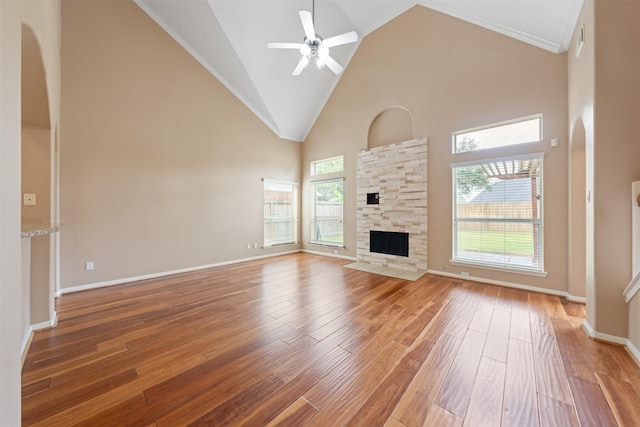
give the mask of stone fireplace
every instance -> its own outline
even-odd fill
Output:
[[[357,174],[357,258],[358,262],[394,269],[410,271],[427,271],[427,139],[423,138],[376,148],[358,153]]]

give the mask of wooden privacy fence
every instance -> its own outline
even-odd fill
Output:
[[[265,245],[273,245],[291,243],[295,241],[295,212],[293,212],[294,205],[291,200],[274,198],[264,202],[264,239]]]
[[[315,234],[313,240],[320,241],[340,241],[343,234],[343,202],[327,201],[317,201],[312,227]]]
[[[458,204],[456,217],[463,219],[486,218],[497,219],[539,219],[532,216],[532,204],[528,201],[522,202],[481,203],[465,204]],[[459,224],[465,229],[472,230],[529,231],[532,231],[532,223],[503,222],[464,221]]]
[[[272,245],[295,242],[295,212],[293,212],[294,206],[290,200],[272,200],[264,201],[264,236],[265,244]],[[321,241],[324,240],[334,241],[343,235],[343,202],[319,201],[316,204],[316,211],[313,220],[313,231],[314,235],[313,240]]]

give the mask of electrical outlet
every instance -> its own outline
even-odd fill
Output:
[[[85,266],[85,270],[87,271],[91,271],[94,270],[94,262],[92,261],[88,261],[90,262],[86,262]]]
[[[36,204],[36,194],[28,193],[24,193],[23,196],[23,204],[26,206],[35,206]]]
[[[251,249],[251,243],[247,243],[246,245],[246,249]]]
[[[461,271],[460,276],[464,278],[469,278],[470,276],[468,272],[462,272]]]
[[[258,243],[256,242],[253,243],[253,248],[256,249],[258,248]]]

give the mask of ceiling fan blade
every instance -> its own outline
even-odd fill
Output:
[[[294,76],[299,76],[303,70],[307,65],[310,59],[306,56],[302,56],[302,57],[294,70],[292,74]]]
[[[301,19],[306,38],[309,40],[315,40],[316,36],[314,27],[312,14],[308,11],[304,10],[300,10],[299,13],[300,19]]]
[[[290,49],[299,49],[301,48],[303,44],[301,43],[289,43],[273,42],[269,42],[267,45],[268,48]]]
[[[356,42],[358,39],[358,34],[354,31],[345,33],[323,40],[322,44],[328,48],[341,45]]]
[[[341,73],[343,71],[343,67],[334,60],[331,56],[327,55],[324,59],[325,65],[332,71],[337,75]]]

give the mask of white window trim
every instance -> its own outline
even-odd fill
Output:
[[[297,187],[299,184],[299,183],[294,181],[280,180],[268,178],[262,178],[262,181],[265,182],[277,184],[290,185]]]
[[[544,200],[543,187],[539,188],[542,196],[541,201],[540,218],[539,220],[541,229],[540,238],[540,268],[514,267],[510,267],[503,264],[496,264],[475,262],[463,259],[455,259],[456,245],[456,205],[457,203],[455,195],[456,184],[455,177],[455,169],[460,167],[475,166],[488,163],[516,160],[529,160],[537,158],[543,159],[542,165],[542,174],[544,174],[544,152],[537,152],[503,157],[478,159],[469,161],[450,163],[452,184],[452,231],[451,235],[452,249],[452,255],[450,261],[451,265],[466,266],[486,270],[506,272],[541,277],[546,277],[547,273],[544,266],[545,254],[545,250],[544,236],[545,232],[544,221]],[[520,222],[519,220],[512,219],[505,222]]]
[[[539,152],[535,153],[529,153],[517,155],[500,157],[485,158],[472,160],[468,161],[450,163],[450,167],[453,169],[454,168],[479,165],[489,163],[499,162],[513,160],[529,160],[537,158],[544,158],[545,154],[544,152]]]
[[[476,268],[486,270],[497,271],[510,273],[540,277],[547,277],[548,273],[542,269],[542,271],[535,269],[530,270],[525,268],[509,268],[501,265],[497,265],[474,263],[451,259],[449,262],[453,265]]]

